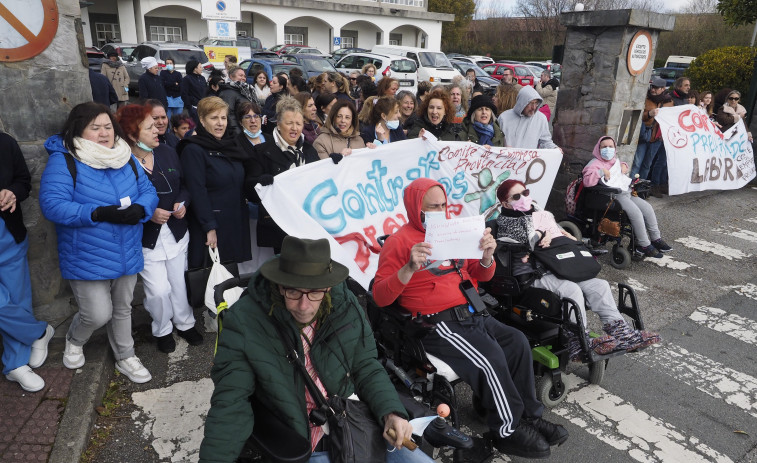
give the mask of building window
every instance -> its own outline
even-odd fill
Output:
[[[118,24],[104,23],[95,23],[96,39],[98,48],[107,43],[114,43],[121,42],[120,28]]]
[[[352,37],[343,36],[341,39],[341,48],[354,48],[354,38]]]
[[[389,45],[400,46],[402,45],[402,34],[396,34],[390,33],[389,38]]]
[[[304,36],[303,34],[285,34],[284,37],[284,44],[299,45],[305,45]]]
[[[165,26],[150,26],[150,40],[159,42],[170,41],[179,41],[183,40],[182,31],[181,27]]]
[[[403,5],[415,7],[423,7],[424,5],[424,0],[382,0],[384,4],[385,3],[400,5]]]

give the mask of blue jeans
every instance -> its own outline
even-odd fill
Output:
[[[668,184],[667,159],[665,147],[661,146],[658,152],[651,170],[650,177],[651,183],[654,185],[663,185]]]
[[[426,454],[419,449],[411,451],[404,447],[400,450],[391,450],[394,448],[387,445],[386,463],[433,463],[433,460]],[[308,463],[331,463],[327,452],[313,452]]]
[[[637,147],[633,162],[629,176],[632,178],[638,173],[640,179],[647,179],[654,161],[659,149],[663,142],[659,140],[651,143],[644,143],[640,142]]]

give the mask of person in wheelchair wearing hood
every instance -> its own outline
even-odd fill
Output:
[[[523,333],[496,320],[484,310],[478,312],[471,309],[460,287],[461,280],[468,280],[475,288],[478,282],[491,280],[495,270],[493,255],[497,243],[487,228],[480,241],[481,259],[433,261],[433,249],[429,243],[424,242],[426,221],[432,218],[443,219],[448,217],[446,192],[441,184],[428,178],[419,178],[408,185],[404,192],[404,200],[409,222],[386,240],[381,252],[372,295],[377,305],[384,307],[396,302],[404,309],[437,327],[421,339],[424,349],[445,362],[470,386],[488,412],[489,438],[500,452],[527,458],[547,458],[550,454],[550,445],[560,445],[568,439],[567,429],[542,419],[543,406],[536,397],[530,345]]]
[[[618,350],[632,351],[659,342],[660,338],[658,334],[646,331],[635,330],[627,323],[618,310],[615,304],[609,283],[604,279],[594,278],[579,282],[562,279],[550,272],[546,272],[533,262],[529,252],[515,253],[512,264],[512,275],[522,283],[530,283],[535,287],[549,290],[564,298],[569,298],[576,302],[585,321],[587,306],[600,317],[606,335],[591,339],[591,348],[598,354],[606,354]],[[502,206],[497,222],[497,238],[508,238],[522,244],[547,248],[553,239],[560,236],[566,236],[574,240],[575,238],[559,226],[550,212],[536,209],[530,196],[530,192],[521,181],[511,179],[505,181],[498,187],[497,196]],[[581,348],[578,337],[569,331],[569,347],[571,360],[580,360]]]

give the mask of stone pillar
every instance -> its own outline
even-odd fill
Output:
[[[59,270],[54,226],[41,215],[38,199],[40,178],[49,157],[42,144],[51,135],[59,132],[69,112],[76,104],[92,100],[80,15],[80,9],[78,0],[57,0],[59,24],[52,43],[38,55],[24,61],[12,62],[0,62],[0,86],[3,90],[3,95],[0,99],[0,129],[14,137],[19,143],[32,176],[32,195],[22,203],[24,217],[29,233],[30,248],[28,255],[33,292],[33,301],[36,317],[53,322],[61,321],[73,313],[69,286],[61,277]]]
[[[560,193],[555,200],[561,201],[565,186],[576,177],[577,169],[569,169],[569,163],[578,161],[584,164],[592,158],[592,149],[600,136],[609,135],[617,139],[619,159],[630,163],[635,152],[641,121],[641,116],[651,76],[660,31],[673,29],[675,16],[634,9],[620,10],[573,12],[561,14],[561,23],[567,26],[561,83],[559,89],[553,139],[564,151],[563,167],[554,186]],[[646,66],[637,64],[636,75],[629,68],[629,46],[639,31],[646,31],[651,42],[651,48]]]
[[[121,35],[121,42],[126,43],[139,43],[139,41],[137,30],[137,20],[135,16],[134,4],[132,0],[117,0],[117,7],[118,17]]]

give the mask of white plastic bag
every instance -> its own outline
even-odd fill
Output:
[[[214,318],[217,313],[217,309],[214,298],[214,286],[234,277],[220,262],[218,250],[210,247],[207,249],[213,263],[209,275],[205,292],[205,304]],[[240,287],[236,287],[228,289],[224,293],[224,299],[227,303],[230,306],[239,299],[244,289]]]

